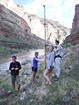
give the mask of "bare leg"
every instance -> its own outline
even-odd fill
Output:
[[[16,76],[16,86],[18,91],[20,91],[20,77],[19,76],[20,75]]]
[[[32,74],[32,82],[36,81],[35,80],[36,74],[37,73],[33,71]]]
[[[49,75],[49,71],[46,69],[44,73],[44,77],[46,81],[47,80],[49,83],[50,85],[51,83],[51,82],[48,76]]]
[[[52,71],[49,72],[49,78],[51,82],[52,79]]]
[[[20,84],[17,84],[17,88],[19,92],[20,90]]]
[[[45,84],[47,81],[45,77],[44,76]]]

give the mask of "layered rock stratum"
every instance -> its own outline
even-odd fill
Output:
[[[38,37],[32,33],[31,34],[31,29],[26,21],[21,17],[15,13],[11,10],[5,7],[4,5],[0,4],[0,55],[4,55],[5,53],[5,56],[7,52],[10,53],[14,53],[19,51],[19,49],[27,49],[25,50],[32,48],[38,48],[38,45],[40,49],[41,45],[43,49],[44,41],[44,40]],[[18,49],[17,50],[17,51],[14,50]]]
[[[25,20],[30,28],[31,33],[35,34],[36,36],[41,38],[44,39],[44,19],[32,14],[27,13],[24,7],[14,3],[13,0],[0,0],[0,4],[4,5],[5,7],[12,11]],[[47,35],[47,41],[49,39],[50,42],[54,43],[55,39],[59,39],[61,43],[62,43],[65,38],[70,34],[70,29],[65,27],[66,26],[64,26],[60,24],[56,21],[50,20],[47,19],[46,22],[46,27],[47,33],[46,31]],[[29,29],[27,30],[28,32],[29,34]]]

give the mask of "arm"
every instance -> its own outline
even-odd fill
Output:
[[[21,68],[21,64],[18,62],[17,66],[19,66],[14,69],[16,70],[20,70]]]
[[[35,59],[39,62],[44,61],[42,59],[36,58]]]
[[[18,67],[19,71],[21,68],[21,64],[19,62]]]
[[[10,62],[9,70],[11,70],[11,64]]]
[[[12,68],[12,63],[10,63],[9,70],[14,70],[13,66]]]

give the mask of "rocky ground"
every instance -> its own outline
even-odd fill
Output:
[[[61,72],[61,76],[59,81],[54,81],[56,80],[52,79],[52,85],[49,85],[44,83],[43,74],[44,68],[44,64],[39,63],[39,69],[38,73],[36,77],[36,81],[35,83],[31,85],[30,83],[31,79],[31,66],[29,62],[26,64],[22,66],[22,70],[20,71],[21,85],[21,90],[18,94],[17,91],[15,91],[10,92],[10,90],[12,90],[10,79],[10,74],[0,75],[0,105],[79,105],[79,56],[78,58],[79,50],[79,45],[73,46],[68,45],[64,45],[65,49],[65,55],[63,59],[62,60]]]

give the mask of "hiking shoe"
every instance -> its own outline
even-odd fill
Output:
[[[57,78],[57,75],[53,75],[52,78],[52,79]]]
[[[50,85],[52,85],[51,81],[49,84]]]
[[[55,81],[59,81],[59,78],[55,78]]]
[[[48,84],[48,82],[45,82],[45,84]]]

